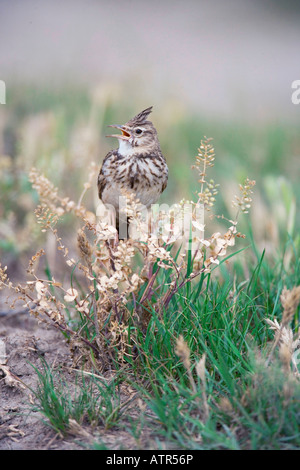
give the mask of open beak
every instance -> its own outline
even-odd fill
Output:
[[[121,130],[122,134],[115,134],[105,136],[107,137],[113,137],[124,140],[129,140],[131,136],[130,132],[129,132],[128,128],[125,127],[127,126],[114,125],[110,125],[106,127],[110,127],[115,128]]]

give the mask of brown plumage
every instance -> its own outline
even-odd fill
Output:
[[[153,107],[149,107],[121,126],[117,125],[108,126],[121,130],[122,134],[114,134],[107,137],[117,137],[119,141],[119,148],[108,153],[104,159],[98,178],[98,185],[99,197],[104,204],[108,204],[114,207],[117,219],[116,224],[118,229],[119,209],[119,197],[126,192],[133,192],[143,205],[148,208],[157,201],[160,195],[167,186],[168,174],[168,169],[166,161],[162,154],[155,127],[147,118]]]

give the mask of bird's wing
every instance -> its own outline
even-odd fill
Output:
[[[100,199],[102,199],[102,194],[106,184],[106,179],[104,175],[100,172],[98,176],[98,194]]]
[[[165,178],[165,180],[163,182],[162,187],[162,191],[160,192],[162,192],[166,189],[168,180],[168,174]]]
[[[107,182],[107,176],[105,173],[105,168],[108,161],[115,151],[113,150],[106,155],[102,163],[102,165],[99,173],[97,182],[99,198],[102,199],[102,194]]]

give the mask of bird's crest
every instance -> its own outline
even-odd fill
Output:
[[[134,117],[129,121],[126,123],[129,125],[141,125],[145,123],[148,116],[152,111],[152,108],[154,107],[151,106],[142,111]]]

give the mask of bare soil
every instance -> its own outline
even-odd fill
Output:
[[[33,367],[41,367],[40,358],[44,357],[49,364],[56,362],[66,363],[69,358],[68,348],[60,334],[53,329],[47,329],[25,313],[16,314],[12,313],[0,318],[0,339],[5,343],[7,358],[5,366],[6,375],[2,369],[0,381],[0,392],[1,396],[0,411],[0,449],[4,450],[55,449],[72,449],[83,448],[72,441],[62,439],[58,440],[56,434],[50,427],[43,423],[41,414],[33,411],[33,397],[30,388],[34,389],[38,383],[37,375]]]
[[[59,436],[46,422],[47,420],[38,412],[33,410],[34,396],[32,392],[37,386],[38,378],[34,367],[41,369],[41,357],[43,357],[49,365],[64,365],[67,372],[72,363],[71,357],[68,346],[60,332],[51,327],[48,328],[26,313],[11,313],[0,316],[0,342],[4,343],[7,357],[4,363],[0,360],[0,450],[81,450],[93,448],[94,443],[104,443],[107,449],[136,449],[137,445],[135,440],[129,432],[117,427],[108,431],[100,427],[92,430],[79,427],[74,429],[74,433],[66,437]],[[147,430],[143,438],[142,448],[151,448],[151,439],[150,434]],[[75,381],[75,374],[66,372],[69,382]],[[132,417],[138,412],[139,407],[135,406]],[[123,398],[128,400],[128,396]]]

